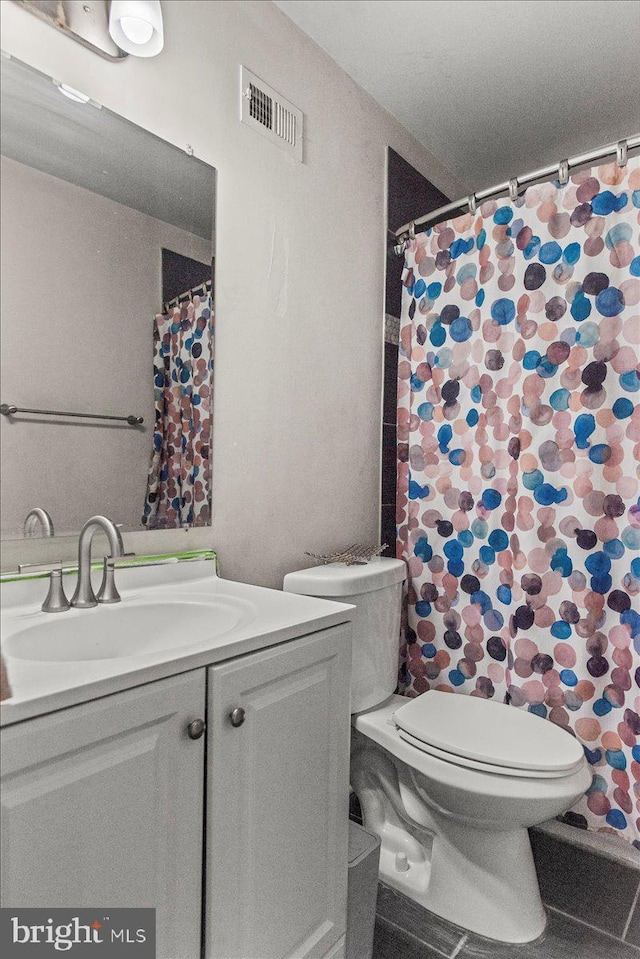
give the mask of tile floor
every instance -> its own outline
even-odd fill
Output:
[[[387,886],[380,884],[379,890],[373,959],[640,959],[640,949],[626,944],[556,910],[547,908],[549,919],[544,935],[533,943],[522,945],[505,945],[467,932],[436,916]]]

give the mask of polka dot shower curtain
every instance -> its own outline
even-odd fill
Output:
[[[213,366],[213,345],[214,323],[211,296],[194,296],[192,300],[155,317],[154,328],[154,374],[155,424],[152,455],[142,522],[147,528],[154,529],[209,525],[211,517],[211,373]]]
[[[593,773],[592,789],[566,818],[575,825],[622,836],[640,846],[640,611],[639,405],[640,277],[639,241],[640,161],[634,158],[622,169],[614,163],[574,174],[565,186],[555,182],[529,188],[517,201],[486,201],[475,216],[467,214],[437,225],[410,242],[406,257],[399,362],[398,454],[398,554],[408,565],[408,604],[401,686],[410,697],[434,688],[510,703],[564,728],[581,742]]]

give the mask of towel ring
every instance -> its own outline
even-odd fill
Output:
[[[617,143],[616,160],[617,166],[622,168],[626,166],[628,161],[628,144],[626,140],[622,140]]]

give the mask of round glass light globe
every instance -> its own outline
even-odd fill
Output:
[[[153,34],[153,25],[147,21],[138,17],[125,16],[120,18],[120,25],[125,36],[133,43],[143,45],[147,43],[151,38]]]

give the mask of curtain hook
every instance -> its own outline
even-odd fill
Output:
[[[568,159],[564,159],[559,162],[558,167],[558,179],[560,184],[564,186],[568,183],[569,175],[569,164]]]
[[[517,177],[509,179],[509,195],[512,202],[515,202],[518,198],[518,182]]]
[[[620,140],[617,145],[616,155],[616,160],[618,167],[626,167],[628,160],[628,145],[627,140]]]
[[[467,200],[469,212],[472,216],[475,216],[477,209],[477,204],[476,197],[475,193],[470,193]]]

